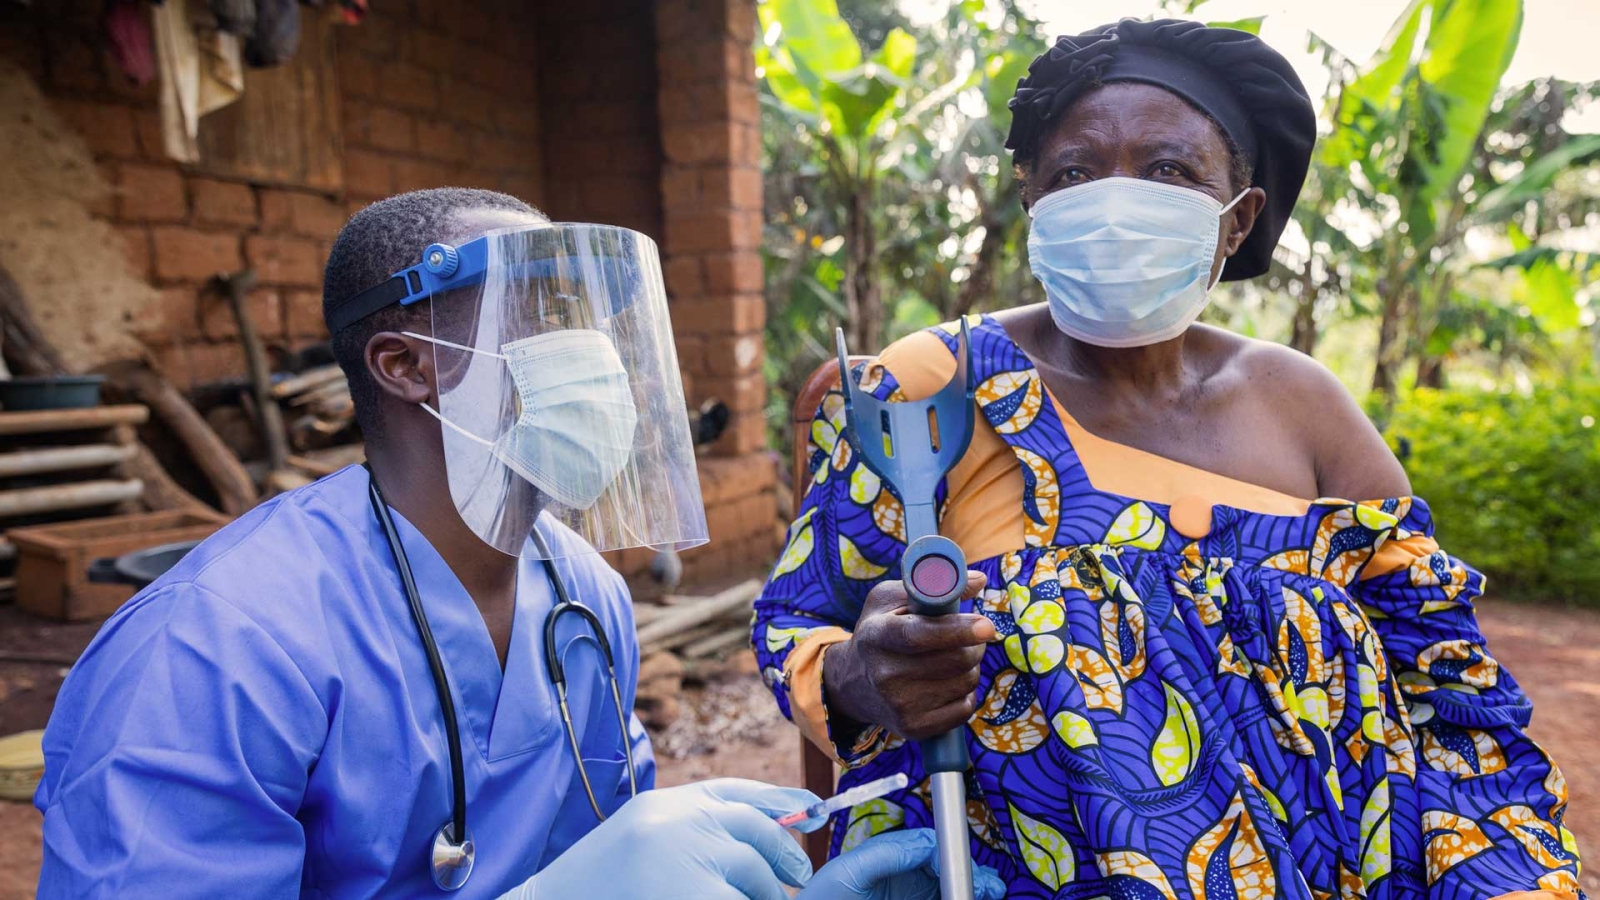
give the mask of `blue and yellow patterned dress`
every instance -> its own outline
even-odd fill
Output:
[[[1436,547],[1428,506],[1419,499],[1300,502],[1183,466],[1130,450],[1122,466],[1086,467],[1088,436],[1049,395],[1029,361],[994,319],[971,319],[981,418],[972,458],[998,447],[998,459],[957,468],[941,491],[943,526],[989,579],[976,605],[1005,639],[988,649],[968,734],[970,843],[976,861],[999,871],[1013,898],[1481,898],[1537,889],[1580,897],[1575,842],[1562,825],[1567,792],[1560,770],[1526,734],[1530,701],[1486,650],[1471,605],[1484,586],[1481,575]],[[821,650],[848,635],[870,587],[896,577],[904,539],[900,501],[860,462],[843,436],[843,398],[830,393],[812,425],[812,485],[756,612],[753,644],[782,710],[845,765],[843,787],[903,770],[915,787],[843,813],[833,829],[835,854],[882,830],[932,826],[917,748],[879,729],[839,746],[826,721]],[[916,393],[926,394],[955,368],[953,328],[907,338],[860,375],[879,398],[901,390],[897,370],[934,369]],[[1257,509],[1200,501],[1232,496]]]

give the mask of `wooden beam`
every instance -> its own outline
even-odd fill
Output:
[[[256,505],[260,498],[254,483],[238,458],[187,400],[167,379],[139,364],[117,364],[104,369],[109,384],[146,404],[184,447],[195,466],[200,469],[216,492],[223,511],[231,515],[240,515]]]
[[[681,606],[638,629],[637,640],[640,645],[666,644],[673,637],[740,611],[748,611],[764,584],[759,580],[752,579],[697,602]]]
[[[136,499],[143,493],[143,483],[137,480],[116,481],[112,480],[100,480],[42,487],[0,491],[0,517],[18,516],[113,505]]]
[[[271,392],[275,398],[282,399],[296,396],[300,394],[329,384],[343,381],[345,377],[341,368],[336,364],[313,368],[272,385]]]
[[[144,444],[136,443],[133,448],[136,453],[125,465],[121,474],[142,481],[146,487],[141,502],[150,511],[180,510],[201,514],[215,515],[216,511],[210,506],[191,494],[177,483]]]
[[[0,436],[34,434],[107,428],[119,425],[141,425],[149,419],[149,409],[142,405],[130,404],[89,408],[15,412],[0,412]]]
[[[124,446],[97,444],[88,445],[31,449],[8,453],[0,453],[0,478],[69,471],[122,464],[132,460],[138,449],[131,445]]]
[[[359,464],[365,461],[364,444],[354,444],[335,447],[323,450],[311,451],[298,455],[290,454],[288,461],[291,466],[315,477],[325,477],[349,465]]]
[[[686,645],[682,655],[688,659],[698,659],[708,657],[725,650],[741,647],[748,648],[750,639],[750,629],[747,624],[739,623],[727,627],[724,631]]]

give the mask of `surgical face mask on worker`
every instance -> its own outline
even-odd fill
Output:
[[[497,459],[555,501],[577,510],[592,507],[630,460],[638,417],[626,370],[611,339],[594,329],[566,329],[529,336],[504,345],[498,355],[406,331],[406,336],[503,360],[515,385],[518,409],[515,421],[494,441],[466,431],[424,402],[422,407],[446,426],[489,449]]]
[[[1045,288],[1051,314],[1060,331],[1092,345],[1113,348],[1145,346],[1178,337],[1194,322],[1207,303],[1221,219],[1247,192],[1242,192],[1226,205],[1196,190],[1134,178],[1109,177],[1058,191],[1039,200],[1033,207],[1028,246],[1031,271]]]

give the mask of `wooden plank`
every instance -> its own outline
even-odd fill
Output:
[[[747,612],[763,585],[761,580],[752,579],[698,602],[679,607],[638,629],[637,639],[641,646],[659,644],[667,645],[670,638],[743,610]]]
[[[78,483],[4,491],[0,491],[0,517],[19,516],[114,505],[138,498],[143,490],[143,483],[137,480],[98,480]]]
[[[122,464],[132,460],[137,452],[138,447],[100,444],[63,447],[39,448],[0,454],[0,478],[69,471]]]
[[[337,80],[336,26],[329,20],[330,9],[301,8],[301,43],[293,59],[284,65],[262,69],[245,69],[245,90],[237,101],[201,118],[197,140],[201,156],[196,169],[208,174],[259,184],[319,189],[331,193],[343,189],[341,103]]]
[[[175,481],[144,444],[136,442],[132,446],[134,455],[122,468],[118,474],[124,477],[137,479],[145,483],[145,491],[141,499],[144,506],[151,511],[182,510],[200,514],[216,515],[216,511],[183,488]]]
[[[108,428],[120,425],[142,425],[149,419],[149,409],[143,405],[129,404],[88,408],[13,412],[0,412],[0,436],[34,434]]]
[[[344,375],[341,367],[335,364],[317,367],[282,380],[273,385],[271,391],[274,397],[281,399],[295,396],[305,392],[344,380]]]
[[[299,455],[290,455],[288,459],[289,465],[315,477],[324,477],[332,474],[349,465],[361,464],[366,459],[363,444],[353,444],[304,453]]]
[[[740,647],[748,647],[750,639],[750,628],[744,624],[736,624],[721,632],[691,643],[683,650],[683,656],[688,659],[698,659],[708,657],[723,651]]]
[[[107,366],[104,370],[110,384],[145,403],[170,430],[184,448],[193,464],[201,470],[217,494],[224,511],[231,515],[239,515],[256,505],[260,498],[255,484],[240,461],[180,391],[166,379],[142,364],[134,362]]]

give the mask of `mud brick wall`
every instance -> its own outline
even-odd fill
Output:
[[[252,267],[259,283],[249,305],[264,341],[290,349],[326,338],[321,312],[320,277],[328,248],[348,214],[366,203],[399,191],[447,184],[500,189],[537,203],[542,198],[543,170],[534,61],[526,51],[536,30],[534,5],[502,0],[455,4],[437,0],[378,4],[361,26],[338,28],[338,80],[345,189],[332,193],[209,178],[171,161],[162,151],[156,85],[135,86],[105,50],[101,0],[44,0],[28,10],[7,4],[0,12],[0,52],[31,71],[62,116],[83,133],[113,194],[97,213],[115,225],[134,268],[163,292],[160,314],[130,325],[152,353],[154,363],[181,388],[242,375],[246,369],[228,303],[203,287],[211,275]]]
[[[661,246],[678,348],[690,404],[718,398],[734,410],[729,429],[701,463],[713,544],[686,556],[687,578],[702,579],[761,568],[776,551],[773,465],[764,440],[763,322],[759,113],[751,50],[756,28],[754,0],[461,0],[375,0],[365,23],[337,31],[337,66],[344,187],[332,192],[212,178],[172,162],[162,153],[156,85],[134,86],[104,48],[102,0],[37,0],[30,8],[0,3],[0,55],[20,64],[37,80],[60,114],[84,135],[113,194],[94,213],[115,226],[131,264],[164,296],[159,315],[128,325],[148,348],[155,364],[182,389],[244,375],[245,365],[229,305],[204,287],[213,275],[250,266],[259,278],[249,306],[265,342],[290,351],[326,339],[321,313],[320,275],[329,245],[348,215],[373,200],[401,191],[444,185],[492,188],[520,196],[560,220],[609,222],[649,233]],[[637,572],[648,553],[618,555],[623,569]]]
[[[764,304],[761,247],[763,212],[759,97],[756,88],[752,47],[758,26],[753,0],[658,0],[654,3],[662,151],[661,192],[663,209],[664,267],[680,361],[691,405],[718,398],[733,411],[728,428],[701,468],[712,540],[708,547],[685,559],[691,571],[735,571],[770,560],[776,551],[775,461],[765,452]]]

